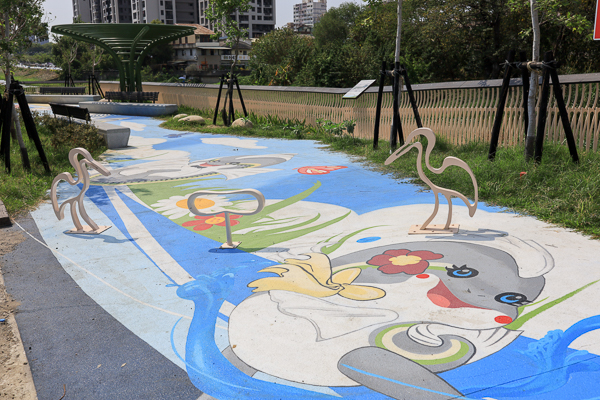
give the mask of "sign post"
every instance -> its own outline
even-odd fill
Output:
[[[593,39],[596,40],[600,40],[600,23],[599,25],[600,17],[600,0],[597,0],[595,18],[594,31],[594,35]]]

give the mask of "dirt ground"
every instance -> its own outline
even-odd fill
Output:
[[[2,266],[0,263],[0,319],[5,319],[5,322],[0,322],[0,399],[37,400],[36,392],[28,362],[23,347],[14,316],[17,303],[6,293],[2,273]],[[26,239],[20,232],[11,232],[0,229],[0,256],[9,253],[20,243]]]

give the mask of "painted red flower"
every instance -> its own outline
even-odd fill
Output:
[[[434,260],[442,258],[443,255],[424,250],[412,251],[405,249],[401,249],[397,250],[387,250],[382,254],[375,256],[368,261],[367,264],[372,265],[379,266],[378,270],[387,274],[395,274],[403,272],[410,275],[416,275],[422,273],[428,268],[429,264],[427,260]]]
[[[332,171],[333,171],[346,168],[348,167],[342,166],[307,166],[309,167],[304,167],[298,168],[298,172],[302,174],[314,175],[319,174],[328,174]]]
[[[213,216],[194,216],[195,220],[189,221],[182,224],[184,227],[188,227],[193,226],[193,230],[197,231],[200,230],[206,230],[210,228],[215,225],[224,227],[226,224],[225,213],[220,213]],[[237,221],[242,215],[229,214],[230,221],[230,225],[233,226],[239,224],[239,221]]]

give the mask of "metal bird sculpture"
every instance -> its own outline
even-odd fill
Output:
[[[449,233],[458,231],[458,225],[451,225],[452,211],[452,197],[458,197],[465,203],[469,211],[469,216],[473,216],[476,212],[478,201],[478,187],[476,179],[472,171],[464,161],[454,157],[446,157],[443,162],[441,168],[433,168],[430,164],[429,158],[436,142],[436,138],[434,132],[428,128],[420,128],[413,131],[407,138],[405,144],[393,153],[385,162],[386,166],[391,163],[415,147],[418,151],[417,160],[417,168],[419,176],[433,191],[435,198],[435,206],[432,215],[426,220],[424,224],[412,226],[408,234],[423,233]],[[427,140],[427,145],[425,153],[425,163],[429,171],[437,174],[441,174],[450,166],[456,166],[465,170],[471,177],[474,189],[474,203],[470,203],[467,197],[457,191],[440,187],[431,182],[424,173],[422,165],[423,151],[423,146],[421,142],[410,143],[416,136],[424,136]],[[439,196],[440,192],[446,198],[449,207],[447,220],[445,226],[437,225],[429,225],[436,215],[439,208]]]
[[[90,180],[88,171],[84,164],[86,164],[98,171],[103,175],[107,176],[111,173],[98,162],[94,160],[90,153],[85,148],[75,148],[69,151],[68,159],[77,172],[77,180],[73,179],[72,175],[67,172],[60,173],[54,179],[51,188],[51,199],[54,211],[59,220],[64,219],[64,210],[67,204],[71,205],[70,210],[75,228],[66,232],[73,234],[98,234],[110,228],[110,226],[98,226],[88,215],[84,206],[84,196],[90,185]],[[78,195],[63,202],[59,207],[58,205],[56,192],[58,184],[61,180],[65,180],[71,185],[83,184],[83,188]],[[80,221],[77,215],[77,207],[83,219],[90,226],[83,226]],[[82,160],[78,160],[79,155],[83,156]]]

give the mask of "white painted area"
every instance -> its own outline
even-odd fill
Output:
[[[63,234],[71,227],[71,221],[58,221],[54,215],[51,204],[47,202],[31,213],[48,247],[55,255],[67,273],[74,279],[84,292],[121,323],[139,337],[184,370],[186,365],[177,356],[171,346],[171,331],[175,325],[179,321],[174,332],[174,342],[179,354],[184,357],[187,334],[193,313],[194,306],[192,302],[180,298],[175,294],[177,287],[169,286],[172,282],[115,226],[103,234],[92,237]],[[110,220],[87,198],[85,205],[90,216],[99,223],[104,225],[111,224]],[[77,188],[73,189],[68,185],[60,185],[59,190],[59,197],[69,197],[78,192]],[[106,257],[107,254],[118,254],[118,257]]]
[[[225,137],[220,138],[202,138],[202,143],[207,144],[220,145],[233,147],[237,148],[252,149],[266,149],[266,146],[260,146],[256,145],[257,140],[249,139],[244,139]]]
[[[265,294],[247,298],[236,307],[229,319],[230,343],[235,354],[247,364],[260,371],[292,381],[321,386],[351,386],[356,384],[340,372],[337,366],[341,357],[350,351],[369,345],[372,333],[385,326],[423,320],[437,322],[429,326],[445,325],[439,329],[429,328],[433,334],[450,334],[468,338],[476,346],[479,359],[503,348],[517,337],[518,333],[500,334],[494,344],[486,343],[488,336],[502,326],[495,318],[505,315],[497,310],[464,307],[451,309],[438,306],[427,300],[427,293],[439,284],[440,278],[434,275],[423,277],[413,276],[403,282],[389,284],[373,283],[368,285],[383,289],[387,295],[378,299],[360,302],[335,295],[323,298],[316,298],[308,295],[281,290],[272,290]],[[444,358],[432,349],[435,359]]]
[[[554,261],[555,267],[544,275],[546,284],[538,299],[555,300],[589,283],[600,279],[600,242],[571,231],[545,223],[534,218],[510,213],[495,213],[478,210],[474,217],[470,218],[466,207],[454,206],[453,211],[453,221],[460,224],[459,235],[486,230],[505,232],[525,242],[533,241],[548,251]],[[350,239],[329,255],[332,259],[349,253],[374,247],[410,241],[449,240],[449,236],[429,235],[409,235],[407,227],[430,216],[433,204],[393,207],[374,211],[360,215],[353,213],[348,217],[334,225],[290,241],[278,243],[276,248],[289,248],[289,252],[269,252],[269,247],[257,254],[281,263],[286,258],[316,251],[322,246],[334,244],[346,235],[367,227],[372,227]],[[548,331],[556,329],[564,330],[581,320],[600,313],[591,306],[600,303],[600,281],[580,293],[536,316],[523,325],[524,336],[536,339],[544,337]],[[594,331],[579,338],[572,344],[571,348],[584,349],[600,355],[600,332]],[[539,260],[538,255],[530,253],[531,249],[524,245],[520,254],[511,253],[516,259],[529,260]],[[357,243],[357,239],[374,236],[381,237],[377,242]],[[505,250],[504,246],[488,242],[478,243]],[[526,308],[526,312],[530,312],[546,303],[542,303]],[[440,205],[440,215],[444,215],[446,205]]]
[[[230,316],[232,312],[235,307],[235,305],[234,305],[228,301],[225,300],[222,305],[219,311],[219,313],[220,313],[228,317]]]
[[[205,393],[201,395],[197,400],[218,400],[214,398],[213,397],[208,395],[208,394]]]
[[[170,255],[167,251],[165,251],[129,208],[125,204],[118,195],[114,187],[104,187],[105,191],[126,227],[130,235],[137,244],[156,264],[163,272],[179,285],[192,281],[193,278]]]
[[[119,123],[122,126],[127,127],[134,131],[143,131],[146,126],[147,125],[139,123],[127,121],[123,121]]]

